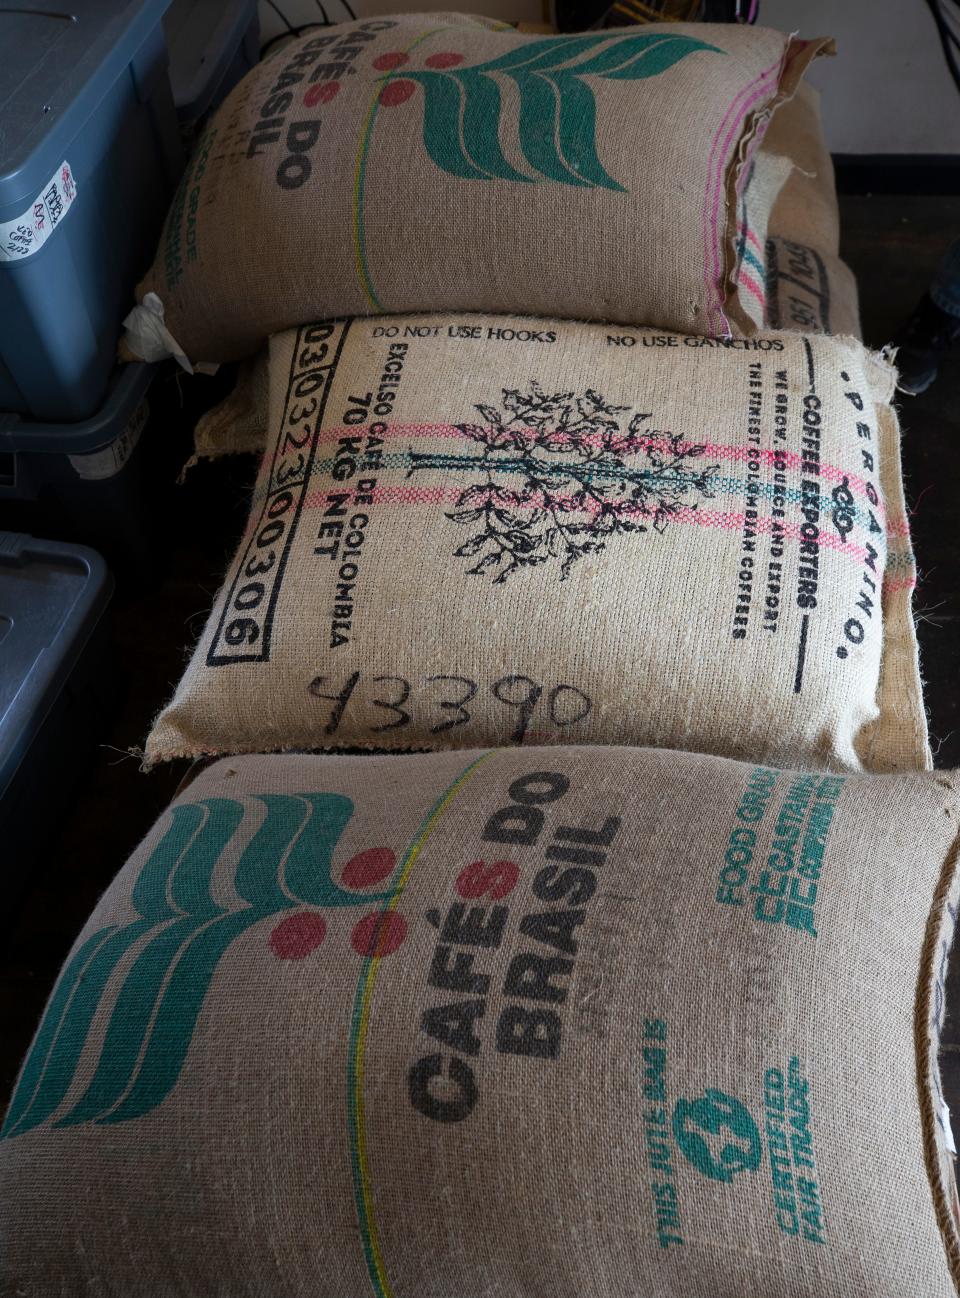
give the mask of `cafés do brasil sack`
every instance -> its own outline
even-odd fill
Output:
[[[69,957],[18,1080],[0,1140],[0,1291],[11,1294],[228,1295],[232,1298],[531,1298],[953,1298],[958,1254],[936,1053],[956,882],[957,799],[953,775],[869,777],[790,772],[661,750],[537,748],[387,757],[233,759],[206,769],[158,822],[97,907]]]
[[[748,26],[695,24],[553,36],[525,34],[488,19],[450,13],[369,18],[306,34],[252,70],[221,106],[197,147],[171,208],[154,264],[137,291],[157,295],[135,312],[127,337],[134,353],[144,355],[138,320],[154,344],[160,303],[170,349],[198,364],[249,355],[273,332],[326,317],[418,310],[520,311],[594,319],[638,320],[695,333],[755,332],[754,319],[741,306],[736,281],[736,195],[768,116],[793,92],[808,62],[833,45]]]
[[[795,765],[914,770],[929,761],[909,598],[916,578],[903,503],[891,368],[854,341],[774,333],[728,343],[696,336],[523,318],[473,315],[404,317],[309,326],[271,341],[269,436],[244,536],[182,682],[146,743],[148,760],[237,752],[361,745],[381,748],[458,747],[495,743],[643,743]]]
[[[856,283],[851,269],[839,258],[839,216],[832,163],[823,133],[817,92],[802,82],[793,96],[777,110],[748,170],[754,179],[738,196],[737,269],[738,292],[755,316],[758,306],[763,313],[762,320],[768,328],[860,336]],[[241,365],[236,389],[198,422],[195,437],[196,459],[263,450],[268,420],[268,394],[262,378],[266,368],[266,348]],[[777,194],[771,210],[770,193]]]

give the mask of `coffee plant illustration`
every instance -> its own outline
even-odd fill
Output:
[[[379,96],[379,105],[392,108],[408,101],[420,85],[423,95],[423,145],[434,164],[447,173],[468,180],[500,179],[518,183],[552,182],[587,188],[603,188],[624,192],[623,186],[606,171],[598,157],[596,143],[596,101],[588,77],[622,83],[657,77],[696,51],[724,54],[719,48],[685,34],[656,30],[615,38],[606,33],[552,37],[526,42],[500,56],[476,65],[460,66],[464,56],[453,51],[441,51],[428,56],[424,70],[407,67],[411,56],[403,50],[384,54],[374,61],[374,67],[387,72]],[[500,143],[500,126],[504,107],[500,82],[512,83],[517,104],[517,132],[520,151],[532,174],[524,174],[506,158]]]
[[[613,537],[652,530],[661,535],[676,515],[713,496],[712,483],[719,465],[693,465],[703,457],[706,446],[691,443],[678,434],[650,430],[651,412],[630,413],[631,407],[612,404],[596,391],[548,393],[532,380],[526,391],[503,389],[501,408],[479,403],[475,407],[484,422],[454,425],[460,434],[483,447],[479,455],[409,452],[408,478],[422,471],[469,474],[475,479],[458,494],[454,509],[445,516],[460,527],[475,529],[453,552],[458,557],[475,560],[469,575],[492,575],[493,584],[504,584],[518,570],[555,562],[564,581],[579,558],[604,550]]]

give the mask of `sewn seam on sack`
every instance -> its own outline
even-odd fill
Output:
[[[938,1116],[934,1096],[939,1093],[938,1064],[935,1053],[937,1046],[931,1026],[931,1010],[937,979],[937,955],[942,941],[949,943],[954,922],[950,899],[956,888],[960,863],[960,828],[958,830],[945,857],[940,879],[935,890],[922,947],[914,1013],[914,1039],[916,1059],[918,1098],[921,1117],[924,1160],[932,1194],[935,1215],[942,1237],[953,1284],[960,1291],[960,1230],[951,1205],[952,1188],[945,1173],[937,1133]],[[952,797],[946,812],[957,824],[958,812],[956,798]],[[955,784],[944,776],[936,780],[955,795]]]
[[[707,173],[707,189],[704,202],[704,241],[705,331],[710,332],[718,316],[721,330],[729,336],[730,328],[723,310],[723,294],[721,284],[725,286],[727,273],[728,240],[719,236],[719,215],[721,199],[726,187],[728,168],[724,163],[728,145],[721,146],[719,160],[716,156],[719,142],[727,126],[731,113],[736,113],[733,124],[727,131],[728,142],[742,127],[743,121],[753,105],[770,90],[768,83],[772,75],[779,80],[786,55],[786,45],[780,59],[756,77],[742,89],[729,106],[715,134],[708,157]],[[739,102],[749,95],[744,105]]]

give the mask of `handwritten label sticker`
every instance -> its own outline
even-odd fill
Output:
[[[28,208],[17,219],[0,225],[0,262],[19,261],[36,254],[63,219],[76,198],[77,186],[68,162],[64,161]]]

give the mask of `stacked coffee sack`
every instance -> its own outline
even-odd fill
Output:
[[[225,102],[199,143],[128,327],[129,350],[193,367],[242,359],[238,390],[198,427],[197,454],[260,453],[248,525],[182,681],[147,738],[147,762],[209,758],[116,877],[71,952],[23,1068],[0,1141],[2,1278],[11,1291],[502,1298],[793,1298],[954,1294],[960,1263],[949,1129],[936,1060],[956,899],[957,779],[931,771],[911,609],[915,572],[903,499],[892,366],[859,342],[855,286],[840,258],[832,173],[805,67],[831,45],[756,28],[682,24],[556,37],[449,14],[373,18],[302,36],[255,69]]]

